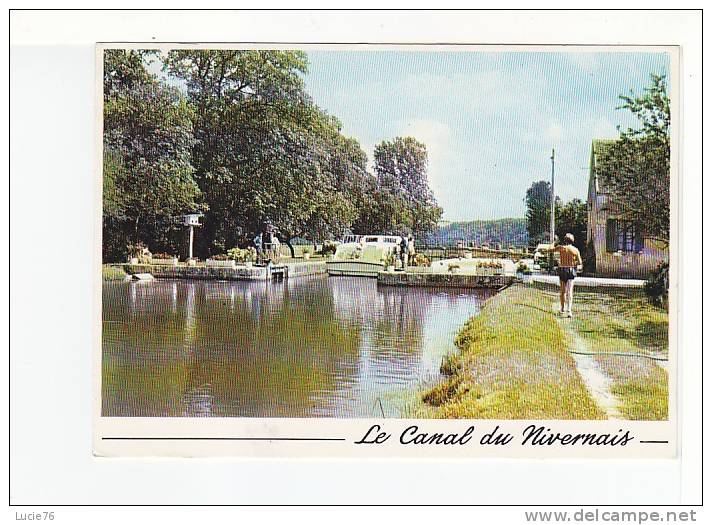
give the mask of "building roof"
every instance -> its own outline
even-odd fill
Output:
[[[607,193],[606,188],[602,186],[596,167],[596,159],[605,151],[618,141],[615,139],[594,139],[592,142],[590,168],[590,183],[595,190],[596,194],[603,194]]]

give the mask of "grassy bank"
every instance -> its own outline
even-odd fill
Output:
[[[121,266],[102,265],[102,281],[120,281],[125,279],[128,275]]]
[[[668,357],[668,313],[663,309],[652,305],[640,290],[612,290],[605,293],[594,292],[590,289],[576,292],[576,317],[571,322],[564,325],[569,331],[574,330],[587,349],[599,354],[595,358],[601,367],[612,380],[611,392],[620,400],[619,409],[624,418],[636,420],[663,420],[668,418],[668,376],[665,370],[653,360],[635,356]]]
[[[567,341],[552,309],[552,294],[526,286],[512,286],[491,299],[480,314],[469,321],[458,334],[456,344],[461,352],[449,358],[443,365],[443,371],[449,374],[448,379],[423,394],[421,417],[515,419],[601,419],[605,416],[590,396],[567,350]]]
[[[604,373],[612,379],[611,391],[619,401],[618,410],[623,417],[631,419],[665,419],[667,415],[667,375],[664,369],[646,357],[628,357],[627,354],[664,355],[667,351],[667,314],[647,302],[640,292],[600,291],[576,292],[575,319],[560,319],[556,314],[558,293],[554,290],[517,285],[509,288],[491,299],[480,314],[468,321],[457,336],[456,343],[460,351],[446,360],[442,366],[447,379],[421,394],[422,402],[412,410],[416,417],[528,419],[602,419],[606,417],[589,393],[569,351],[592,353]],[[611,357],[611,352],[625,354]]]

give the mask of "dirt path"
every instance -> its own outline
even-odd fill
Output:
[[[614,381],[605,372],[594,358],[590,349],[586,343],[570,325],[570,320],[559,318],[558,322],[570,340],[571,344],[569,351],[576,364],[577,370],[582,378],[587,389],[596,403],[610,420],[619,420],[623,418],[618,409],[621,401],[610,391]]]
[[[586,386],[597,405],[604,411],[609,419],[644,420],[662,420],[667,418],[668,381],[667,376],[667,326],[665,313],[650,306],[646,298],[638,294],[612,290],[605,293],[583,292],[580,297],[575,318],[556,319],[566,336],[570,353]]]
[[[665,359],[667,355],[668,313],[651,305],[641,290],[609,288],[577,291],[574,318],[558,318],[558,294],[552,290],[515,285],[493,297],[479,315],[470,319],[460,331],[456,339],[460,352],[449,357],[444,366],[446,378],[422,394],[422,417],[481,419],[595,419],[661,421],[667,419],[669,392],[665,361],[655,361],[650,358]]]
[[[596,403],[605,413],[609,419],[614,420],[624,419],[618,409],[621,401],[610,391],[614,381],[605,372],[591,354],[592,353],[585,341],[567,324],[567,318],[558,320],[566,334],[570,337],[572,346],[570,352],[576,364],[577,369],[582,378],[587,389]]]

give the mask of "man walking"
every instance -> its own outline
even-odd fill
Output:
[[[574,241],[574,235],[568,232],[560,245],[549,245],[548,251],[553,251],[558,253],[560,257],[560,262],[558,271],[560,282],[560,314],[565,317],[572,318],[572,308],[574,281],[577,275],[577,270],[582,264],[582,259],[579,250],[573,245]]]

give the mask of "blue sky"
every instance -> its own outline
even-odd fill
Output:
[[[305,78],[307,89],[318,105],[341,120],[344,134],[355,137],[372,159],[373,146],[383,140],[410,135],[425,143],[429,152],[429,182],[447,220],[467,220],[525,216],[523,197],[531,182],[550,178],[552,148],[556,148],[556,193],[564,200],[586,197],[591,139],[617,137],[616,125],[628,126],[635,123],[626,110],[616,110],[619,94],[634,90],[639,93],[648,84],[650,72],[668,74],[668,55],[661,53],[586,53],[365,51],[309,51],[310,68]]]

